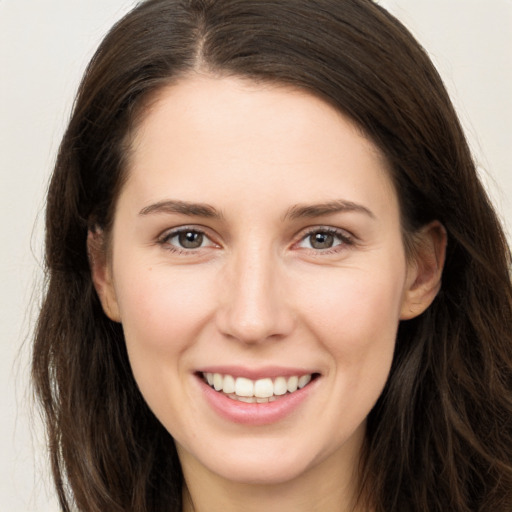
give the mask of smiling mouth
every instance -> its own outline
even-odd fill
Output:
[[[252,380],[244,377],[234,377],[228,374],[212,373],[200,373],[205,382],[214,390],[225,395],[231,399],[247,403],[267,403],[275,401],[286,395],[292,394],[308,385],[313,380],[319,375],[317,374],[306,374],[286,377],[282,376],[274,378],[265,378],[256,380]]]

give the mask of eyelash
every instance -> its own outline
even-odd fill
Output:
[[[184,226],[167,231],[160,236],[157,240],[158,245],[160,245],[166,250],[179,255],[192,255],[197,254],[197,251],[206,247],[220,247],[212,239],[205,230],[199,227]],[[192,233],[200,236],[204,238],[204,241],[208,242],[206,246],[201,245],[200,247],[194,248],[186,248],[175,245],[170,242],[172,239],[188,233]]]
[[[301,235],[300,240],[294,244],[296,246],[304,242],[313,235],[317,234],[328,235],[338,239],[340,243],[324,249],[306,248],[314,254],[321,255],[325,255],[337,253],[343,250],[347,249],[347,247],[353,246],[355,242],[353,236],[344,230],[330,227],[317,226],[309,229]]]
[[[197,254],[197,251],[206,247],[221,247],[214,242],[203,228],[183,226],[166,232],[158,238],[157,243],[163,247],[164,249],[176,254],[190,255]],[[350,234],[343,230],[331,227],[318,226],[318,227],[309,228],[307,231],[302,233],[299,240],[292,245],[296,247],[313,235],[318,234],[326,235],[334,237],[338,239],[339,243],[330,247],[322,249],[308,248],[303,248],[315,254],[321,255],[334,254],[354,245],[354,237]],[[179,247],[170,243],[172,239],[186,233],[192,233],[204,237],[209,243],[208,245],[195,248],[187,248]]]

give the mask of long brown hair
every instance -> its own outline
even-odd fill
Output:
[[[73,509],[90,512],[181,510],[182,474],[172,438],[152,414],[137,389],[128,361],[121,326],[109,320],[103,312],[92,284],[86,245],[87,231],[97,225],[108,233],[130,150],[130,137],[149,99],[159,88],[194,70],[292,85],[319,96],[353,119],[386,156],[400,201],[404,237],[435,218],[445,226],[449,239],[442,289],[432,306],[421,317],[400,324],[392,369],[385,390],[368,418],[366,446],[361,469],[361,500],[380,512],[492,512],[512,510],[512,295],[508,247],[499,222],[478,179],[464,135],[441,80],[422,48],[396,19],[369,0],[147,0],[116,24],[102,43],[85,73],[59,153],[48,194],[46,225],[47,288],[36,332],[33,356],[33,382],[45,416],[54,478],[63,512]]]

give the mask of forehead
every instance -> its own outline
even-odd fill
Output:
[[[397,201],[384,157],[372,142],[364,136],[355,124],[326,102],[304,91],[279,85],[255,83],[244,79],[191,76],[159,91],[149,104],[135,132],[128,169],[128,185],[132,182],[139,195],[154,199],[164,194],[179,195],[179,200],[204,201],[206,195],[227,204],[253,200],[256,193],[266,200],[270,197],[296,203],[336,200],[341,192],[346,200],[363,200],[377,208]]]

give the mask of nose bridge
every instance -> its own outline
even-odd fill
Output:
[[[292,316],[283,293],[283,280],[282,269],[277,256],[270,246],[265,243],[254,243],[234,253],[229,264],[227,285],[224,296],[225,300],[219,313],[220,319],[220,327],[224,334],[237,339],[245,343],[256,343],[272,338],[278,338],[287,335],[292,327]]]

